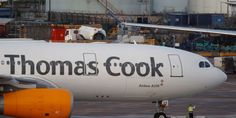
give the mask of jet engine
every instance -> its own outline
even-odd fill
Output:
[[[0,101],[0,111],[2,115],[3,115],[20,118],[66,118],[70,117],[70,115],[72,108],[73,102],[73,98],[72,94],[68,91],[63,89],[24,89],[26,90],[21,90],[14,92],[6,93],[1,96]]]

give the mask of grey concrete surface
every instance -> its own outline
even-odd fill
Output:
[[[183,118],[187,114],[186,110],[189,103],[193,104],[197,107],[194,113],[197,116],[203,116],[201,118],[236,118],[236,75],[229,75],[227,82],[223,84],[217,88],[204,93],[185,98],[181,98],[169,101],[169,106],[166,110],[166,112],[169,117],[172,116],[172,118]],[[145,102],[77,102],[74,104],[74,108],[72,112],[72,118],[153,118],[153,114],[155,113],[155,105],[151,103]],[[0,118],[10,118],[6,117],[0,116]]]
[[[129,116],[75,116],[71,118],[153,118],[153,116],[151,115],[145,115],[139,116],[135,115],[131,116],[133,115]],[[230,115],[228,116],[224,115],[222,116],[195,116],[195,118],[236,118],[236,115]],[[171,116],[168,118],[187,118],[184,116]]]
[[[187,105],[191,103],[195,105],[196,109],[194,114],[198,116],[204,116],[207,118],[236,118],[236,75],[228,75],[228,79],[226,83],[223,84],[217,88],[204,93],[185,98],[181,98],[169,101],[169,106],[166,110],[166,113],[170,116],[185,116],[187,113]],[[155,111],[155,105],[151,103],[143,102],[78,102],[74,104],[73,116],[81,116],[80,118],[107,118],[121,118],[132,118],[130,117],[137,118],[152,118]],[[79,117],[75,117],[73,118],[77,118]]]

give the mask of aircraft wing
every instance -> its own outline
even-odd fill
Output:
[[[0,76],[0,83],[5,82],[3,81],[8,81],[12,80],[12,77],[11,76],[1,75]]]
[[[160,25],[146,24],[132,23],[128,23],[124,22],[120,24],[127,26],[143,27],[151,28],[162,29],[171,30],[180,31],[195,32],[209,33],[212,34],[220,34],[227,35],[236,36],[236,31],[226,30],[210,29],[199,28],[187,27],[170,26],[164,25]]]
[[[0,86],[3,85],[9,85],[14,86],[14,87],[23,89],[30,88],[56,88],[55,86],[50,83],[46,81],[44,81],[38,78],[28,77],[23,77],[22,75],[22,77],[7,75],[0,75]]]

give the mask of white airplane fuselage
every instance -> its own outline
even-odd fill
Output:
[[[186,96],[201,92],[215,87],[224,82],[227,78],[225,74],[220,70],[211,65],[207,59],[201,56],[189,52],[176,49],[157,46],[123,44],[80,44],[46,43],[34,43],[0,42],[0,74],[21,77],[29,77],[36,78],[49,83],[57,88],[64,88],[71,91],[75,100],[88,100],[109,101],[116,100],[127,101],[131,100],[136,101],[150,101],[163,100]],[[204,66],[200,67],[201,63]],[[210,64],[210,67],[205,65]]]

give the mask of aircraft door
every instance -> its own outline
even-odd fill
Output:
[[[170,64],[170,67],[171,71],[170,69],[171,75],[171,77],[183,77],[183,72],[181,60],[179,56],[180,55],[174,54],[169,54],[168,56]]]

